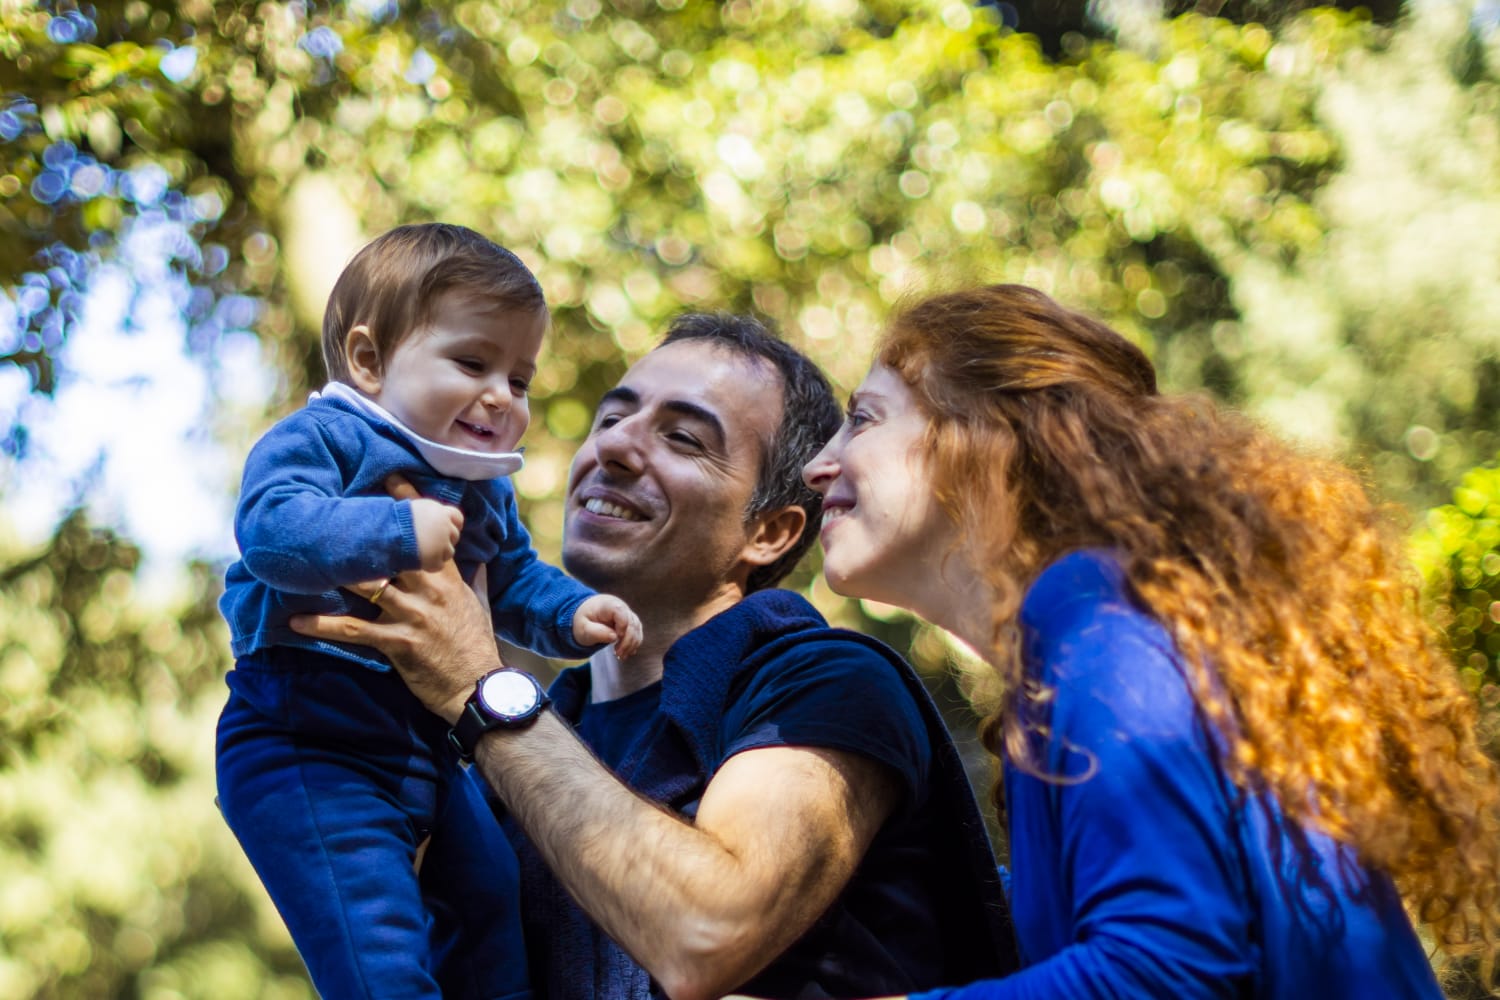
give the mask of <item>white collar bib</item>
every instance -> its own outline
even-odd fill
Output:
[[[324,397],[342,400],[401,433],[441,476],[471,481],[478,481],[512,475],[522,468],[524,460],[521,452],[488,452],[451,447],[422,437],[389,412],[350,386],[332,380],[310,396],[309,401]]]

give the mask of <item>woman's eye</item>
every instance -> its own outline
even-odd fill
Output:
[[[868,423],[870,419],[868,415],[863,410],[852,410],[847,414],[846,423],[852,428],[858,428]]]

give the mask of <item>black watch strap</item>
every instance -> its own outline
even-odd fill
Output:
[[[466,702],[461,715],[448,733],[449,743],[463,762],[472,762],[480,739],[488,731],[503,728],[514,729],[529,726],[550,703],[550,699],[535,678],[528,673],[514,668],[502,668],[486,675],[477,682],[475,691]],[[513,687],[517,682],[529,685],[527,698],[502,708],[487,703],[484,694],[487,684],[500,679],[511,682]]]

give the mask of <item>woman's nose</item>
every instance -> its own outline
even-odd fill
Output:
[[[802,468],[802,479],[809,488],[824,495],[837,473],[837,463],[834,456],[834,441],[829,441],[816,456]]]

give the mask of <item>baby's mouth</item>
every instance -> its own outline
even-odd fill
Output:
[[[493,429],[489,427],[470,423],[460,420],[456,421],[456,424],[471,435],[482,440],[487,440],[493,438],[495,433]]]
[[[499,435],[499,431],[494,427],[483,424],[477,424],[457,419],[454,423],[467,441],[472,450],[492,453],[496,453],[514,450],[513,445],[509,446]]]

